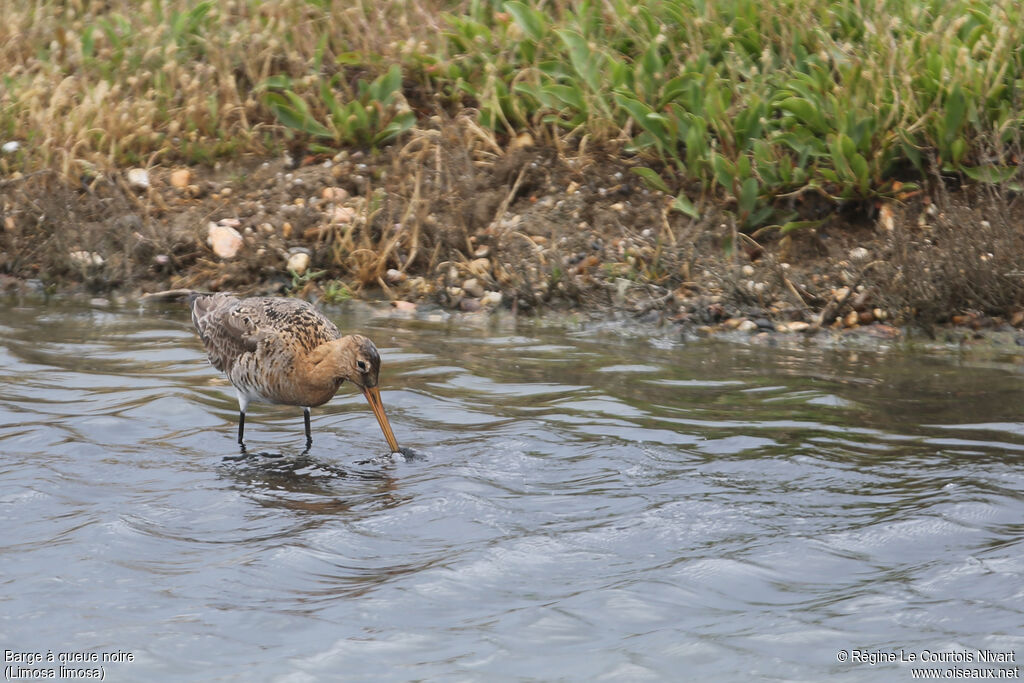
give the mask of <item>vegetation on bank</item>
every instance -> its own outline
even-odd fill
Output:
[[[499,144],[521,131],[563,150],[597,145],[639,155],[647,164],[637,170],[651,186],[677,193],[676,208],[693,216],[707,197],[728,203],[742,228],[803,226],[791,199],[809,193],[839,201],[891,196],[934,171],[982,183],[1020,180],[1024,123],[1024,6],[1009,0],[784,0],[780,2],[679,0],[580,2],[533,0],[401,0],[393,2],[307,0],[200,2],[165,0],[75,0],[0,5],[0,138],[22,144],[0,160],[2,173],[57,167],[67,178],[129,165],[200,162],[243,153],[271,153],[290,146],[314,151],[386,144],[412,129],[431,128],[431,117],[470,111],[476,124]]]
[[[623,0],[349,0],[203,0],[39,0],[0,3],[0,278],[82,284],[96,291],[120,287],[270,288],[282,277],[285,291],[336,296],[370,286],[397,298],[432,297],[448,307],[481,305],[475,289],[520,309],[556,300],[620,305],[634,294],[637,311],[674,307],[675,319],[702,322],[736,320],[753,306],[775,319],[800,322],[843,315],[861,320],[942,321],[969,310],[1024,325],[1024,232],[1024,5],[1006,0],[780,0],[653,0],[639,5]],[[240,256],[225,256],[207,240],[211,218],[234,233]],[[865,224],[867,216],[882,228],[870,234],[844,228]]]

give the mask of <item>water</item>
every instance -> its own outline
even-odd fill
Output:
[[[116,310],[69,304],[25,307],[3,304],[0,321],[0,650],[122,658],[101,664],[108,680],[362,681],[367,680],[908,680],[915,664],[881,661],[892,656],[972,657],[974,663],[930,663],[931,668],[1016,667],[1018,663],[978,665],[978,648],[1024,657],[1024,431],[1021,356],[767,347],[714,342],[683,344],[664,337],[506,319],[468,322],[387,319],[359,310],[331,312],[344,329],[360,329],[376,340],[383,354],[382,395],[399,442],[424,454],[418,459],[391,458],[368,405],[351,387],[313,414],[314,447],[305,457],[300,409],[252,407],[245,431],[253,456],[241,457],[234,442],[237,416],[233,391],[206,361],[185,313],[172,307]]]

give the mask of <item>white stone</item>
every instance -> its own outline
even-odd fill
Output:
[[[849,257],[851,261],[857,262],[866,261],[870,256],[869,251],[863,247],[855,247],[849,251]]]
[[[485,291],[477,278],[468,278],[462,284],[462,288],[470,297],[479,298],[484,295]]]
[[[133,168],[128,170],[127,176],[128,183],[135,189],[142,190],[148,189],[150,185],[149,172],[142,168]]]
[[[292,271],[301,276],[307,271],[310,261],[310,255],[305,252],[295,252],[289,257],[287,263],[287,267],[289,271]]]
[[[235,228],[216,224],[211,222],[208,226],[208,237],[207,241],[217,256],[221,258],[228,259],[235,257],[243,245],[244,241],[242,236]]]
[[[502,293],[498,291],[486,291],[480,300],[482,305],[489,305],[498,306],[502,303],[503,297]]]
[[[97,267],[103,265],[104,260],[99,253],[82,250],[77,250],[69,253],[69,260],[77,265],[86,267],[93,266]]]

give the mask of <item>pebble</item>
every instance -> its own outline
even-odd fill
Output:
[[[742,267],[741,270],[742,274],[747,277],[750,277],[754,275],[755,271],[754,266],[747,264]]]
[[[9,141],[5,143],[0,148],[4,154],[12,154],[16,152],[20,149],[21,144],[17,141]]]
[[[486,291],[480,300],[483,305],[490,305],[499,306],[502,302],[503,298],[503,294],[498,291]]]
[[[86,267],[91,266],[99,267],[103,265],[104,261],[103,257],[99,253],[83,250],[77,250],[69,253],[69,260],[77,265]]]
[[[389,284],[399,284],[406,281],[408,278],[407,274],[394,268],[386,270],[385,279]]]
[[[780,332],[786,332],[797,333],[806,331],[810,326],[810,324],[804,321],[794,321],[790,322],[777,324],[776,330]]]
[[[478,277],[483,277],[489,274],[491,267],[490,261],[485,258],[477,258],[470,262],[469,267],[471,272]]]
[[[351,223],[355,216],[355,211],[353,208],[345,206],[335,206],[331,214],[332,222],[340,224],[344,224]]]
[[[322,190],[321,195],[322,198],[327,201],[343,201],[349,197],[349,193],[344,188],[336,187],[327,187]]]
[[[894,228],[894,215],[892,207],[888,204],[884,204],[879,211],[879,224],[887,231],[892,231]]]
[[[522,219],[520,215],[513,215],[509,216],[507,215],[498,222],[498,227],[503,230],[510,230],[517,227]]]
[[[191,182],[191,171],[186,168],[181,168],[173,171],[170,175],[169,180],[172,187],[179,189],[186,189]]]
[[[863,247],[856,247],[851,249],[848,254],[851,261],[858,262],[866,261],[870,256],[869,251]]]
[[[485,291],[478,279],[474,278],[470,278],[462,282],[462,288],[465,293],[474,298],[479,298],[484,295]]]
[[[462,298],[459,303],[459,308],[465,312],[475,312],[481,310],[481,304],[479,300],[472,298]]]
[[[237,218],[223,218],[217,221],[218,225],[228,227],[237,228],[241,226],[241,221]]]
[[[130,186],[138,190],[144,190],[149,188],[150,182],[148,171],[142,168],[133,168],[128,170],[127,175],[127,179]]]
[[[287,265],[287,269],[294,272],[301,277],[307,270],[310,262],[310,254],[300,251],[294,253],[288,258]]]
[[[514,138],[509,146],[509,151],[531,147],[534,145],[534,140],[531,134],[525,132],[520,134],[515,138]]]
[[[484,245],[477,248],[474,252],[474,257],[478,259],[485,258],[490,254],[490,246]]]
[[[770,320],[766,318],[757,318],[754,322],[758,329],[767,330],[775,330],[775,324]]]
[[[244,242],[242,236],[235,228],[216,224],[211,222],[208,226],[208,243],[218,257],[225,259],[230,259],[236,256]]]
[[[855,311],[850,311],[844,318],[843,322],[846,327],[856,327],[859,323],[859,314]]]
[[[738,326],[736,329],[740,332],[747,333],[751,333],[758,330],[758,324],[753,321],[748,319],[744,319]]]
[[[401,300],[391,301],[391,305],[398,311],[411,313],[416,311],[417,305],[412,302]]]

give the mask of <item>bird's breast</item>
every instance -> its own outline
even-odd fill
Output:
[[[274,369],[254,362],[238,362],[232,369],[228,376],[234,386],[253,401],[277,404],[313,407],[326,403],[335,395],[339,388],[342,380],[331,379],[327,380],[299,373],[290,365]]]

